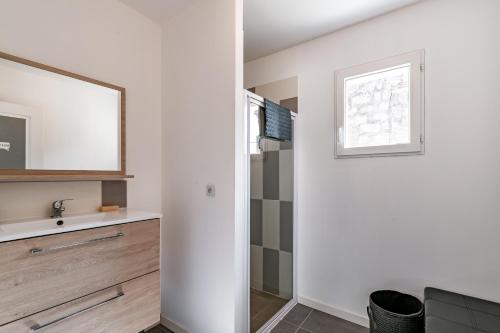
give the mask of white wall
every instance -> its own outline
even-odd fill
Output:
[[[280,104],[281,100],[297,97],[298,83],[297,76],[261,85],[255,87],[255,93],[260,96],[269,99],[278,104]]]
[[[249,87],[297,75],[299,79],[299,113],[296,124],[296,152],[298,160],[298,292],[302,301],[314,301],[325,309],[351,311],[362,323],[369,292],[383,288],[397,289],[422,296],[424,286],[432,285],[500,302],[500,267],[497,262],[500,251],[500,175],[499,130],[500,78],[500,46],[498,42],[500,2],[495,0],[429,0],[246,64],[245,86]],[[422,48],[426,49],[426,153],[422,156],[369,158],[335,160],[333,156],[334,142],[334,70]]]
[[[0,184],[0,221],[21,218],[27,218],[48,217],[52,212],[50,203],[56,199],[71,198],[75,200],[65,202],[66,209],[73,214],[84,213],[95,211],[97,207],[101,205],[101,182],[87,181],[89,182],[33,183],[4,183]]]
[[[161,27],[116,0],[76,0],[72,1],[58,0],[39,1],[35,0],[2,0],[0,15],[0,47],[1,51],[121,86],[127,88],[127,172],[137,177],[129,183],[128,203],[129,207],[161,212]],[[45,186],[26,188],[30,192],[30,197],[37,201],[35,205],[49,204],[54,198],[46,195],[45,188],[55,189],[62,188],[60,183],[46,183]],[[71,202],[75,212],[88,206],[79,206],[79,202]],[[88,191],[86,195],[86,203],[94,197],[94,191]],[[10,201],[14,203],[24,198],[11,195]],[[10,191],[5,184],[0,184],[0,191]],[[84,195],[78,191],[70,191],[67,195]]]
[[[164,318],[193,333],[215,333],[234,332],[239,319],[235,317],[237,292],[236,288],[235,255],[236,229],[238,225],[235,221],[236,188],[235,160],[237,148],[235,144],[235,124],[237,119],[242,120],[242,108],[235,110],[237,101],[236,92],[242,94],[242,60],[240,40],[236,41],[237,29],[241,24],[235,14],[239,7],[239,1],[229,0],[212,0],[199,2],[182,11],[164,25],[164,82],[163,155],[164,159],[163,208],[166,225],[164,229],[163,266],[163,279],[166,283],[162,297],[162,314]],[[207,197],[205,193],[207,183],[216,185],[216,197]],[[235,80],[239,74],[240,81]]]

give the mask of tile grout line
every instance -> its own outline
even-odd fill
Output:
[[[313,333],[315,332],[308,330],[310,329],[306,329],[302,327],[299,327],[299,329],[309,333]]]
[[[302,326],[307,320],[310,316],[314,310],[312,309],[311,309],[307,316],[305,318],[298,326],[297,330],[294,332],[296,333],[301,329],[303,329]]]
[[[308,332],[312,332],[306,329],[301,327],[309,317],[310,315],[313,311],[313,309],[311,309],[309,313],[306,315],[305,319],[298,324],[293,323],[287,320],[286,321],[286,317],[281,320],[283,322],[285,322],[297,328],[293,333],[297,333],[298,331],[298,330],[302,329]]]
[[[309,319],[312,315],[312,313],[316,312],[321,313],[321,312],[314,309],[311,309],[302,321],[298,324],[293,323],[285,319],[284,317],[281,321],[288,324],[292,326],[293,332],[292,330],[289,332],[296,333],[302,332],[309,333],[315,333],[315,331],[310,329],[306,329],[304,326],[305,324]],[[333,324],[334,326],[333,328],[336,332],[338,327],[339,330],[341,326],[340,327],[338,323],[337,324]],[[368,332],[368,329],[363,328],[361,331],[355,330],[352,332]],[[326,314],[328,317],[337,318],[339,317],[337,317]],[[360,325],[355,325],[358,326]]]

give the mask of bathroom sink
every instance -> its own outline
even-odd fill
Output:
[[[114,212],[98,213],[94,213],[82,215],[70,215],[60,218],[29,219],[12,221],[8,221],[0,223],[0,242],[15,240],[46,235],[74,231],[93,228],[112,225],[127,223],[145,220],[161,218],[161,214],[137,211],[124,208]]]
[[[40,220],[26,221],[19,221],[10,223],[2,224],[0,227],[0,231],[3,231],[5,233],[19,233],[32,232],[38,230],[44,230],[57,229],[64,228],[70,226],[77,226],[82,224],[98,222],[104,220],[105,213],[100,213],[98,214],[93,214],[77,216],[71,216],[59,218],[44,219]]]

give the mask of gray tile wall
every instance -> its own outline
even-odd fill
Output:
[[[263,157],[263,199],[272,200],[279,200],[279,151],[265,151]],[[269,139],[265,141],[270,141]]]
[[[285,201],[280,201],[280,251],[286,251],[292,253],[293,251],[293,202]]]
[[[263,291],[279,295],[280,290],[279,277],[279,251],[273,249],[263,248]]]
[[[101,200],[103,206],[114,205],[118,205],[121,207],[127,207],[127,181],[102,181]]]
[[[250,225],[251,231],[250,240],[252,245],[263,246],[262,219],[262,206],[263,200],[257,199],[251,199],[250,212]]]
[[[263,153],[251,157],[251,205],[250,209],[251,249],[251,272],[252,288],[275,294],[283,298],[291,299],[293,294],[293,196],[293,145],[267,139],[262,141]]]

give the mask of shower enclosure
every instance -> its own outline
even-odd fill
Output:
[[[260,125],[265,106],[263,97],[250,92],[246,92],[246,106],[248,151],[249,193],[249,274],[250,332],[268,332],[284,312],[296,303],[295,290],[295,268],[294,185],[294,166],[293,125],[295,121],[295,113],[291,111],[292,117],[292,141],[280,141],[264,137]],[[283,102],[275,99],[275,103]]]

